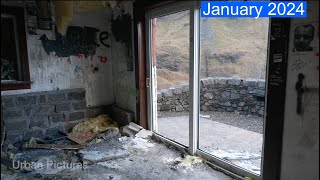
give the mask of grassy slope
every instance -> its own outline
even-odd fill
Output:
[[[202,19],[201,26],[201,77],[206,77],[206,69],[209,77],[214,77],[222,76],[226,77],[257,78],[264,78],[266,64],[268,29],[268,19]],[[189,54],[189,16],[185,11],[180,13],[163,17],[157,19],[156,46],[157,50],[158,88],[167,88],[174,85],[188,82]],[[206,66],[204,55],[206,55],[208,64]]]

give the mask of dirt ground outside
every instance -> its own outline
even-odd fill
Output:
[[[201,114],[199,125],[199,148],[204,151],[248,170],[260,175],[261,157],[263,138],[263,118],[252,116],[245,116],[222,112],[206,112],[206,114]],[[185,113],[159,113],[158,118],[158,123],[159,133],[171,139],[187,146],[189,143],[188,135],[189,137],[189,118],[188,114],[184,112]]]

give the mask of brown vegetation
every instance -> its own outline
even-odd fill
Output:
[[[226,18],[212,19],[201,19],[201,70],[200,74],[201,78],[210,77],[230,77],[251,78],[264,79],[266,70],[268,37],[269,19],[248,19]],[[160,89],[183,83],[188,83],[189,61],[189,12],[178,13],[158,18],[157,19],[156,46],[157,51],[158,85]]]

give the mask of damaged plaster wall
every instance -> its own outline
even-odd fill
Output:
[[[128,45],[128,43],[118,41],[114,34],[111,39],[112,41],[112,56],[114,60],[112,66],[113,64],[113,76],[114,100],[117,105],[122,108],[134,112],[136,118],[136,98],[138,94],[138,90],[136,89],[135,82],[135,76],[133,46]],[[113,9],[113,20],[121,19],[121,16],[126,16],[130,15],[131,22],[131,26],[127,27],[121,27],[123,28],[127,28],[131,29],[131,33],[133,33],[133,28],[132,24],[133,24],[132,18],[133,10],[133,6],[132,2],[128,1],[124,1],[120,3],[117,7]],[[131,37],[130,44],[133,40]],[[118,30],[121,31],[121,29]],[[133,35],[130,36],[133,37]]]
[[[308,15],[307,19],[292,19],[291,24],[289,46],[287,81],[286,99],[282,154],[281,175],[281,180],[319,179],[319,94],[319,8],[319,2],[311,1],[308,4]],[[302,28],[311,30],[310,25],[314,28],[312,40],[309,47],[302,51],[294,51],[294,37],[297,32],[296,28],[302,25],[308,25]],[[302,82],[298,82],[300,77]]]
[[[112,11],[110,7],[94,11],[78,13],[74,13],[70,26],[75,26],[82,27],[86,26],[96,28],[100,30],[97,34],[99,47],[96,48],[96,52],[94,56],[85,58],[85,56],[83,55],[64,57],[57,57],[52,51],[49,56],[45,51],[39,38],[45,33],[49,40],[55,40],[55,34],[53,30],[36,30],[37,35],[31,35],[27,33],[28,59],[29,60],[30,76],[32,82],[31,89],[24,90],[2,91],[1,96],[5,95],[22,94],[30,92],[49,91],[78,88],[86,88],[86,96],[87,106],[93,106],[106,105],[114,103],[112,76],[112,70],[111,42],[111,38],[104,40],[106,43],[111,44],[109,48],[99,42],[99,34],[104,31],[106,31],[110,34],[110,26],[112,14]],[[118,50],[120,45],[115,45],[114,49]],[[102,62],[101,57],[107,59],[107,61]],[[27,15],[25,18],[27,23],[29,17]]]

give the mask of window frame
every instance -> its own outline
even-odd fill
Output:
[[[21,72],[20,70],[19,74],[22,78],[17,81],[5,82],[1,82],[1,91],[14,90],[26,89],[30,89],[31,87],[30,75],[28,59],[26,36],[25,23],[25,11],[23,7],[7,6],[1,6],[1,14],[5,14],[14,16],[16,20],[17,29],[18,45],[20,61],[19,63],[21,67]]]

